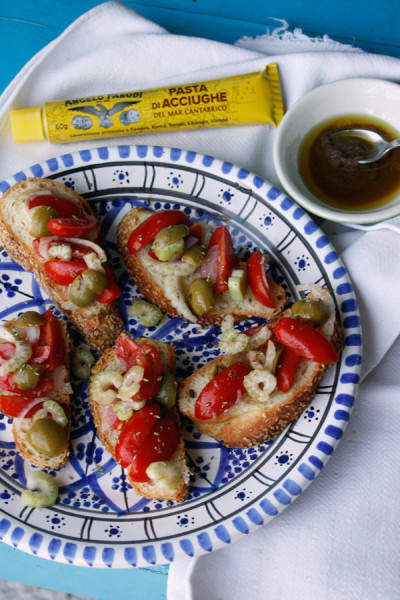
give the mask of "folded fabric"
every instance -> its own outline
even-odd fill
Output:
[[[364,340],[363,378],[353,416],[339,447],[320,476],[294,504],[271,523],[223,550],[195,559],[179,560],[170,566],[168,600],[226,599],[261,599],[346,600],[359,597],[368,600],[399,598],[399,559],[397,502],[400,486],[396,473],[399,458],[398,433],[400,402],[398,367],[400,356],[400,304],[398,300],[400,273],[400,240],[397,220],[383,225],[385,229],[361,229],[322,222],[322,227],[340,252],[355,287],[362,317]],[[10,109],[41,105],[47,101],[104,93],[156,88],[172,83],[186,83],[263,70],[267,62],[276,62],[279,66],[286,109],[309,90],[331,81],[352,77],[375,77],[400,82],[400,61],[394,58],[369,54],[333,43],[329,38],[311,41],[297,31],[294,36],[281,29],[266,37],[230,45],[203,39],[172,35],[119,2],[107,2],[86,13],[28,63],[0,97],[0,178],[6,178],[28,166],[65,153],[98,146],[96,141],[55,146],[45,142],[15,144],[12,139],[8,115]],[[275,130],[272,126],[252,126],[140,135],[123,138],[122,143],[173,146],[206,154],[237,164],[279,186],[272,162],[272,148]],[[109,145],[120,145],[121,139],[109,139]]]

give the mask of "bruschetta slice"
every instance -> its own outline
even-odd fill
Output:
[[[90,406],[98,435],[106,449],[127,472],[129,482],[137,493],[147,498],[164,499],[177,502],[184,500],[187,496],[190,472],[186,464],[184,444],[179,415],[176,406],[175,354],[173,346],[150,338],[132,338],[124,333],[118,336],[115,346],[107,350],[93,367],[89,385]]]
[[[227,314],[232,315],[237,322],[255,316],[269,319],[283,310],[286,298],[283,288],[266,276],[266,256],[258,250],[252,254],[246,264],[242,263],[235,254],[232,240],[228,227],[221,225],[213,230],[204,222],[189,222],[187,214],[179,210],[169,210],[154,212],[141,208],[133,208],[121,221],[117,233],[118,247],[130,275],[142,294],[152,303],[171,316],[206,325],[218,326]]]
[[[41,313],[29,310],[24,312],[15,319],[0,326],[0,411],[6,416],[13,419],[12,429],[17,451],[25,459],[36,466],[47,469],[58,469],[66,463],[69,455],[69,439],[71,423],[70,395],[73,391],[70,383],[69,354],[70,350],[68,333],[64,322],[56,318],[50,310]]]
[[[58,309],[62,311],[96,351],[102,351],[111,345],[123,328],[123,323],[117,313],[116,300],[121,293],[108,264],[99,221],[87,201],[70,188],[48,179],[31,178],[17,183],[5,192],[0,201],[0,240],[10,257],[27,271],[32,272],[36,280]]]
[[[304,299],[297,302],[280,316],[266,324],[241,333],[233,327],[233,318],[227,318],[222,325],[220,348],[223,354],[208,363],[182,382],[179,389],[178,404],[181,414],[192,420],[200,432],[215,438],[228,447],[249,447],[275,438],[293,421],[298,418],[315,396],[319,383],[330,365],[338,361],[342,345],[341,327],[335,317],[335,307],[329,292],[317,286],[312,286],[312,292]]]

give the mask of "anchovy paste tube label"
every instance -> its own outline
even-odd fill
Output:
[[[14,139],[19,142],[43,140],[47,138],[52,143],[61,143],[84,139],[95,139],[181,129],[194,129],[241,125],[269,124],[278,126],[284,112],[277,64],[269,64],[263,72],[235,76],[223,79],[185,85],[177,85],[166,88],[113,94],[107,94],[62,101],[46,103],[42,109],[38,107],[11,111],[11,122]]]

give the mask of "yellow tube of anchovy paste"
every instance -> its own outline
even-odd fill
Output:
[[[277,126],[283,116],[284,111],[277,64],[269,64],[263,72],[235,76],[223,79],[159,89],[102,95],[48,103],[41,107],[11,110],[11,124],[13,137],[16,142],[41,141],[47,139],[52,143],[62,143],[181,129],[193,129],[243,125],[270,124]]]

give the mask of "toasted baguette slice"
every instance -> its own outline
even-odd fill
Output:
[[[195,415],[195,402],[206,385],[212,380],[215,375],[235,362],[242,362],[250,366],[249,352],[240,353],[222,355],[211,361],[183,381],[180,385],[178,396],[178,406],[181,414],[192,420],[200,432],[215,438],[228,447],[250,447],[276,437],[285,429],[288,424],[297,419],[314,398],[319,384],[329,365],[323,364],[300,358],[291,388],[286,394],[276,389],[270,395],[267,401],[261,402],[251,397],[247,392],[243,394],[239,401],[215,418],[207,420],[198,419]],[[331,341],[338,353],[342,348],[342,332],[338,322],[332,313],[327,323],[318,330]]]
[[[236,322],[252,317],[271,318],[283,309],[285,302],[285,293],[282,287],[269,279],[271,295],[276,305],[274,310],[259,303],[249,289],[243,301],[239,302],[232,299],[229,292],[224,292],[216,295],[214,309],[200,316],[194,314],[187,301],[187,290],[191,281],[196,278],[196,268],[182,261],[176,261],[171,263],[158,261],[148,256],[149,244],[134,254],[130,254],[127,246],[130,235],[135,228],[153,213],[145,209],[139,208],[134,208],[122,219],[117,232],[118,245],[119,251],[123,258],[129,273],[143,295],[150,301],[172,317],[180,317],[190,322],[195,322],[205,325],[218,326],[227,314],[233,315]]]
[[[65,444],[58,456],[50,457],[36,450],[30,443],[27,435],[34,422],[34,418],[13,418],[12,430],[17,452],[25,459],[32,464],[45,469],[58,469],[64,465],[67,461],[69,456],[69,444],[71,424],[71,412],[70,395],[63,390],[59,391],[53,390],[46,394],[46,399],[54,400],[63,408],[68,420],[66,428]],[[70,380],[70,342],[68,332],[64,322],[58,321],[60,326],[63,338],[65,362],[64,380],[68,384]],[[15,319],[6,323],[4,326],[11,330],[15,324]],[[3,394],[11,394],[0,389],[0,396]],[[5,416],[12,418],[12,416],[4,412]],[[52,372],[47,373],[52,377]],[[19,393],[23,396],[23,391]]]
[[[68,297],[68,286],[60,285],[54,282],[47,274],[44,267],[44,260],[39,257],[34,250],[32,244],[34,238],[30,234],[31,224],[29,212],[25,206],[27,198],[32,195],[50,193],[54,195],[73,199],[83,207],[84,213],[89,216],[95,216],[88,202],[71,189],[59,183],[48,179],[32,178],[17,183],[5,192],[0,201],[0,240],[10,257],[27,271],[32,273],[39,284],[52,301],[56,307],[60,309],[76,327],[95,350],[102,351],[111,345],[123,328],[123,323],[117,313],[115,301],[103,304],[96,301],[87,307],[79,308],[72,304]],[[85,237],[105,249],[99,222],[96,227]]]
[[[93,394],[92,383],[94,375],[103,371],[114,370],[123,373],[125,369],[115,352],[114,348],[109,348],[100,358],[93,367],[89,385],[90,406],[98,436],[109,453],[115,458],[115,449],[118,442],[120,432],[113,429],[104,430],[102,424],[104,407]],[[183,435],[180,433],[179,443],[170,461],[179,468],[181,475],[180,481],[174,488],[162,489],[152,482],[134,482],[129,477],[129,482],[137,493],[147,498],[164,499],[179,502],[183,501],[187,496],[190,473],[186,463]],[[147,338],[135,338],[135,342],[140,344],[149,343],[153,345],[159,353],[164,371],[168,371],[174,374],[176,369],[174,347],[159,341]],[[181,426],[179,414],[175,406],[164,413],[174,420],[181,432]]]

